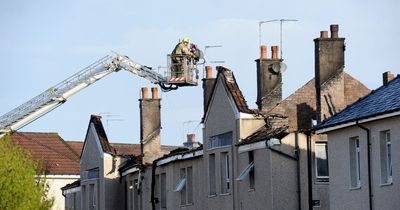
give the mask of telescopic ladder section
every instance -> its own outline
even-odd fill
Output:
[[[153,71],[149,67],[143,66],[137,63],[125,56],[116,54],[115,56],[108,55],[102,58],[63,81],[47,90],[35,97],[0,117],[0,137],[4,135],[4,133],[15,131],[21,128],[47,113],[64,103],[68,98],[97,81],[114,72],[124,69],[146,79],[156,84],[164,84],[167,79],[157,72]]]

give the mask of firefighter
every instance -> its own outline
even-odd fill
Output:
[[[183,38],[181,42],[177,44],[171,54],[172,66],[171,80],[172,79],[177,78],[181,78],[185,75],[183,71],[187,68],[187,63],[182,62],[186,59],[189,63],[194,57],[195,59],[195,54],[189,50],[189,42],[190,42],[189,38],[185,37],[186,38]]]

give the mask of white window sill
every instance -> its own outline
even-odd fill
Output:
[[[389,182],[385,183],[381,183],[380,186],[382,187],[387,186],[389,186],[393,185],[393,182]]]
[[[255,191],[254,187],[253,189],[248,189],[248,192],[254,192]]]
[[[195,205],[192,203],[188,203],[186,204],[180,204],[180,207],[183,207]]]
[[[356,190],[360,190],[361,188],[361,186],[352,186],[348,189],[351,191]]]
[[[223,193],[219,194],[219,196],[227,196],[231,194],[229,193]]]
[[[216,197],[218,195],[214,194],[210,194],[212,195],[208,195],[208,198]]]

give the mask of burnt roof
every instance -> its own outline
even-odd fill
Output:
[[[272,138],[276,138],[280,139],[287,135],[288,133],[288,128],[289,126],[285,125],[287,126],[277,127],[279,128],[274,128],[270,126],[264,126],[260,128],[252,134],[235,145],[238,146],[239,146],[253,143],[267,140]]]
[[[74,150],[56,133],[23,132],[16,132],[11,135],[12,142],[18,145],[25,150],[30,153],[31,159],[38,161],[42,168],[40,169],[44,170],[47,175],[78,175],[80,168],[79,157],[78,153]]]
[[[216,68],[218,72],[217,77],[220,76],[222,77],[224,82],[234,101],[236,106],[240,112],[247,113],[254,113],[254,111],[250,109],[249,108],[245,99],[237,83],[233,73],[232,71],[226,68],[221,66],[217,66]],[[214,87],[215,89],[215,84]]]

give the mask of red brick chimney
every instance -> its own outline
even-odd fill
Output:
[[[393,79],[394,79],[394,74],[391,73],[391,71],[386,71],[388,72],[384,72],[383,75],[383,85],[385,85]]]
[[[255,60],[257,65],[257,104],[259,109],[262,110],[267,111],[271,109],[277,105],[282,99],[282,76],[281,72],[274,72],[271,66],[275,63],[279,63],[283,60],[278,57],[278,50],[279,52],[278,46],[271,46],[271,52],[272,58],[267,58],[266,46],[262,45],[260,48],[260,59]]]
[[[163,154],[161,150],[160,137],[161,124],[160,111],[160,103],[161,99],[158,98],[158,88],[151,88],[152,92],[152,97],[148,99],[147,92],[147,88],[142,88],[142,97],[139,101],[140,105],[140,133],[141,153],[143,157],[143,164],[150,164],[156,159],[162,156]]]

